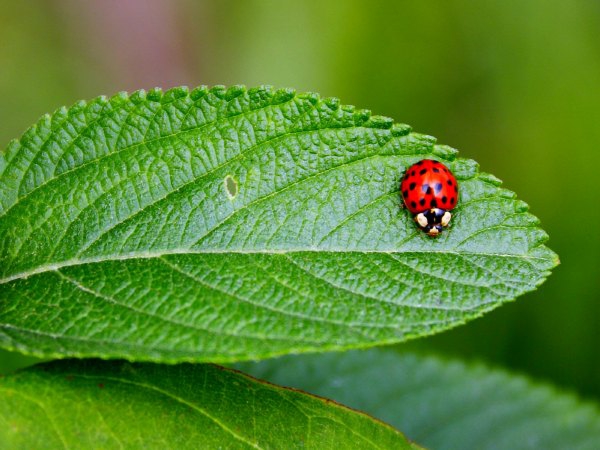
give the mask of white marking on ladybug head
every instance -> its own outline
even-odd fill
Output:
[[[450,212],[445,212],[441,219],[441,225],[445,227],[449,224],[450,221],[452,216]]]
[[[427,234],[430,236],[437,236],[439,234],[439,230],[435,227],[432,227]]]
[[[423,213],[419,213],[415,218],[416,222],[422,227],[426,227],[428,224],[428,223],[427,219]]]

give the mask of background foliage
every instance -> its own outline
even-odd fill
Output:
[[[600,399],[600,360],[596,358],[600,309],[598,282],[600,235],[593,230],[599,218],[596,191],[600,136],[600,40],[596,39],[600,23],[600,4],[593,0],[504,2],[451,0],[422,3],[401,1],[348,2],[206,1],[134,1],[78,2],[74,0],[18,3],[2,0],[0,19],[0,124],[0,142],[7,143],[44,113],[69,102],[119,90],[161,86],[244,83],[251,86],[266,83],[339,96],[344,103],[366,105],[379,114],[390,116],[461,150],[461,156],[479,160],[484,171],[491,171],[505,181],[505,187],[519,193],[551,237],[550,247],[561,256],[562,265],[539,290],[468,325],[415,344],[447,353],[474,357],[549,380]],[[31,361],[1,353],[0,373]],[[586,223],[573,218],[585,212]]]

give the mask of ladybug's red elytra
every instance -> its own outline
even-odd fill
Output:
[[[401,194],[405,205],[412,214],[420,229],[430,236],[437,236],[449,223],[452,216],[450,212],[456,205],[458,201],[458,185],[452,172],[443,164],[434,160],[424,159],[414,164],[408,168],[401,183]]]

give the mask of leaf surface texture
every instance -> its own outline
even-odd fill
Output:
[[[457,158],[454,150],[391,120],[315,95],[263,87],[251,89],[235,86],[121,94],[63,108],[43,118],[0,156],[0,346],[42,356],[92,356],[162,361],[233,361],[296,352],[365,347],[431,334],[469,320],[537,287],[557,262],[556,255],[543,245],[547,237],[525,205],[492,176],[478,172],[475,162]],[[435,158],[449,166],[460,182],[460,198],[450,229],[434,240],[419,232],[408,212],[400,207],[399,183],[406,167],[423,158]]]

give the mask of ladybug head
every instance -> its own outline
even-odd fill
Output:
[[[421,229],[430,236],[436,236],[440,234],[444,227],[447,227],[451,218],[450,212],[443,209],[435,208],[430,209],[420,213],[415,216],[415,220]]]

